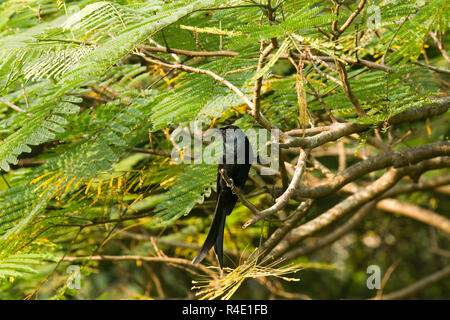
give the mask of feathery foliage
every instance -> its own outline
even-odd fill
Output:
[[[256,80],[261,79],[261,111],[270,123],[286,132],[314,122],[319,123],[328,115],[324,108],[343,121],[367,124],[373,129],[383,123],[385,129],[390,118],[402,112],[431,101],[449,80],[434,81],[427,63],[418,63],[425,55],[430,32],[446,36],[449,23],[449,6],[446,0],[419,1],[405,0],[371,2],[338,37],[333,37],[333,23],[342,26],[358,4],[351,2],[336,15],[331,1],[276,1],[274,14],[265,1],[207,0],[90,1],[8,0],[0,4],[0,252],[0,287],[32,274],[38,278],[37,267],[58,261],[64,255],[96,255],[121,225],[125,235],[134,223],[143,225],[150,232],[172,231],[161,240],[167,242],[198,241],[192,236],[209,223],[200,222],[198,208],[208,207],[208,200],[215,188],[217,174],[215,165],[190,163],[178,164],[171,159],[171,150],[177,150],[177,142],[170,133],[185,127],[190,121],[201,120],[203,130],[227,123],[234,123],[245,129],[262,126],[247,112],[248,106],[225,83],[203,73],[164,67],[183,64],[213,73],[229,82],[247,97],[252,97]],[[204,298],[231,297],[245,278],[277,276],[296,272],[299,268],[252,265],[237,268],[222,281],[220,291],[203,291]],[[359,117],[336,67],[338,61],[346,69],[349,87],[368,117]],[[263,66],[258,69],[258,59],[263,48],[262,44],[277,44]],[[258,247],[251,240],[258,238],[259,226],[247,233],[249,248]],[[191,248],[182,247],[177,253],[193,255]],[[270,201],[256,196],[253,200],[265,205]],[[146,253],[149,247],[145,245],[136,249]],[[297,93],[300,78],[304,92]],[[360,59],[379,65],[375,69]],[[222,52],[211,56],[197,53]],[[185,55],[174,49],[192,52]],[[262,189],[269,189],[256,179]]]

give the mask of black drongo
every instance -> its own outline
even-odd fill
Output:
[[[197,255],[192,262],[194,264],[200,263],[207,254],[213,245],[219,261],[221,269],[223,265],[223,239],[226,216],[231,213],[238,199],[226,182],[223,178],[220,172],[223,169],[233,185],[241,189],[244,187],[253,159],[253,152],[249,141],[245,134],[238,126],[228,125],[220,128],[220,130],[223,140],[222,156],[218,165],[217,182],[217,201],[211,226],[205,242]]]

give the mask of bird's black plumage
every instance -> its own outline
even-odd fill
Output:
[[[253,158],[253,152],[249,140],[238,126],[228,125],[220,129],[223,140],[223,145],[221,161],[218,166],[217,181],[217,201],[213,219],[208,235],[202,247],[197,255],[192,262],[194,264],[200,263],[207,254],[213,245],[218,258],[221,269],[223,264],[223,238],[226,216],[231,213],[238,199],[221,175],[220,171],[222,168],[235,186],[242,189],[246,182]]]

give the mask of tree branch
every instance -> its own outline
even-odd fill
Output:
[[[382,200],[377,203],[377,208],[385,211],[407,216],[435,227],[449,234],[450,234],[450,220],[436,213],[431,211],[409,203],[400,201],[395,199],[388,198]]]
[[[23,109],[8,101],[0,97],[0,102],[4,104],[8,107],[12,109],[21,113],[25,113],[26,111]],[[34,115],[31,113],[26,113],[26,115],[30,117]]]
[[[351,211],[356,209],[365,203],[377,197],[395,184],[400,179],[400,175],[397,169],[390,169],[381,177],[373,183],[364,189],[350,196],[333,207],[312,220],[290,231],[285,240],[281,241],[272,251],[270,254],[271,259],[276,260],[289,250],[292,246],[322,229],[328,226],[335,221]]]
[[[297,257],[303,256],[320,249],[332,243],[353,229],[357,225],[370,213],[371,213],[375,205],[375,201],[371,201],[363,206],[347,221],[343,224],[331,232],[317,240],[311,244],[304,246],[302,246],[285,254],[284,257],[287,260],[293,259]]]
[[[369,126],[355,123],[333,123],[326,132],[321,133],[311,137],[305,137],[303,138],[299,137],[293,138],[286,143],[280,143],[280,147],[284,148],[295,147],[314,148],[330,141],[336,140],[344,136],[365,131],[369,128]],[[387,123],[391,125],[397,124],[405,122],[409,122],[427,118],[445,113],[448,109],[450,105],[450,97],[438,98],[433,103],[420,107],[416,107],[402,112],[390,118]]]
[[[248,201],[242,193],[241,193],[239,188],[234,185],[223,168],[219,172],[227,185],[232,191],[246,207],[250,209],[251,212],[255,215],[259,215],[259,211],[252,203]]]
[[[350,25],[356,17],[362,10],[365,4],[366,0],[361,0],[354,12],[350,15],[346,21],[339,29],[337,33],[338,36],[344,32]]]
[[[260,108],[260,92],[261,94],[262,81],[263,77],[261,76],[256,79],[253,94],[253,100],[254,108],[252,112],[253,112],[253,117],[258,120],[259,116],[261,115]],[[261,52],[258,60],[257,69],[257,73],[261,70],[263,66],[264,60],[270,53],[275,47],[273,42],[272,42],[263,50],[262,51],[263,45],[263,41],[261,41]]]
[[[379,197],[397,183],[403,176],[443,167],[450,166],[450,158],[444,159],[436,158],[429,160],[425,160],[414,165],[398,169],[394,168],[389,169],[384,175],[368,186],[350,196],[333,207],[312,220],[302,225],[291,230],[284,240],[279,243],[270,253],[268,258],[263,262],[266,263],[278,259],[297,243],[328,226],[348,213]],[[295,254],[288,253],[286,256],[289,258],[295,257]]]
[[[334,179],[327,179],[327,181],[317,186],[311,187],[301,184],[295,192],[295,197],[318,198],[327,195],[337,190],[346,184],[367,174],[374,171],[386,168],[390,166],[398,167],[407,166],[418,162],[427,159],[440,156],[450,156],[450,142],[440,142],[403,150],[397,150],[386,153],[360,161],[335,175]]]
[[[271,215],[285,207],[287,203],[291,198],[296,190],[304,170],[306,163],[306,159],[309,154],[309,149],[303,150],[301,148],[300,153],[295,169],[293,177],[288,187],[280,197],[275,200],[275,204],[253,216],[250,220],[245,223],[242,227],[244,229],[251,225],[268,216]]]
[[[337,59],[335,59],[335,63],[341,80],[344,91],[346,95],[352,104],[358,116],[362,118],[367,117],[366,113],[365,112],[361,106],[358,99],[354,93],[350,85],[345,67],[342,63],[342,62]]]
[[[190,260],[179,258],[175,258],[164,256],[151,256],[129,255],[121,255],[117,256],[111,255],[97,255],[93,256],[81,256],[65,257],[61,260],[71,262],[88,260],[89,261],[100,261],[104,260],[115,261],[137,261],[154,262],[158,262],[178,264],[185,265],[191,267],[196,268],[209,275],[215,278],[216,277],[215,273],[206,267],[200,264],[193,265]]]
[[[238,55],[238,52],[228,51],[223,50],[217,51],[195,51],[170,48],[170,52],[187,56],[198,57],[217,57],[221,56],[226,57],[234,57]],[[142,49],[153,52],[168,53],[168,52],[167,48],[163,47],[145,46],[141,46]]]
[[[450,59],[446,51],[441,42],[437,37],[436,33],[434,32],[430,32],[429,34],[435,43],[437,47],[448,64],[450,64]]]
[[[385,300],[400,299],[413,294],[421,291],[425,288],[450,276],[450,265],[441,270],[430,275],[424,278],[409,286],[397,291],[382,295],[381,298]]]

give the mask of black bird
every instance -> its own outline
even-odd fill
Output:
[[[213,219],[209,232],[205,241],[197,256],[193,259],[192,263],[197,264],[201,262],[208,253],[213,245],[218,258],[221,270],[223,265],[223,238],[226,216],[231,213],[238,199],[226,182],[223,178],[220,172],[222,168],[235,187],[242,189],[246,182],[253,158],[253,152],[249,141],[245,134],[239,127],[232,125],[228,125],[219,129],[223,139],[223,143],[222,156],[218,166],[217,183],[217,201]]]

